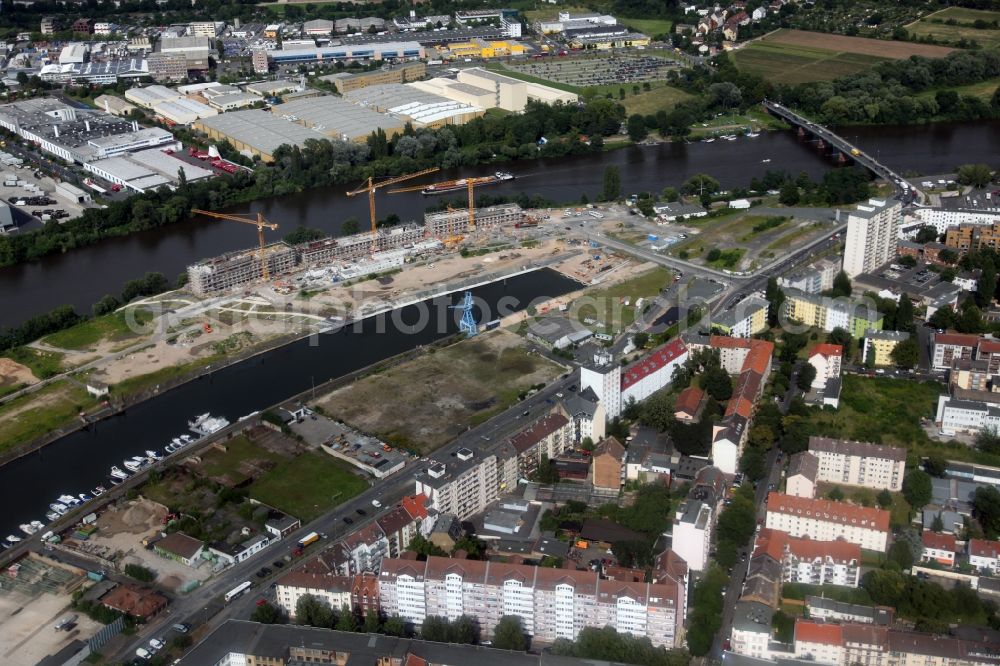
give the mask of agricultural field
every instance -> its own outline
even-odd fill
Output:
[[[1000,21],[1000,12],[954,7],[950,7],[928,15],[904,27],[912,35],[920,37],[931,37],[936,40],[955,44],[964,38],[967,42],[974,40],[983,48],[1000,48],[1000,29],[975,26],[977,21],[994,24]]]
[[[932,57],[942,57],[952,50],[946,47],[809,32],[782,29],[731,53],[734,61],[740,69],[763,77],[775,83],[795,84],[821,80],[830,80],[865,70],[882,61],[907,58],[913,55]]]
[[[431,452],[467,429],[468,425],[480,423],[516,403],[521,393],[535,385],[547,383],[563,372],[562,368],[543,357],[528,353],[524,340],[513,333],[497,330],[441,349],[434,349],[414,359],[361,379],[322,398],[317,402],[326,414],[394,445],[425,453]],[[392,403],[385,401],[387,395],[395,396]]]

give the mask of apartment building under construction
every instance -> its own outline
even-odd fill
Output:
[[[262,264],[259,249],[232,252],[209,259],[188,267],[189,287],[196,295],[206,295],[222,291],[249,283],[262,278]],[[269,274],[272,278],[292,272],[297,265],[296,250],[283,241],[267,245],[264,249]]]
[[[329,238],[297,245],[301,264],[310,267],[345,261],[355,261],[372,254],[373,243],[370,231],[341,238]],[[421,241],[425,235],[425,227],[415,224],[408,224],[397,227],[392,227],[378,230],[375,239],[375,249],[382,252],[400,249]]]
[[[425,214],[425,225],[428,236],[444,239],[449,237],[468,234],[473,231],[469,226],[468,209],[459,209],[450,211]],[[495,206],[474,209],[474,218],[476,229],[490,229],[502,226],[519,224],[522,220],[523,214],[521,207],[516,204],[504,204]]]

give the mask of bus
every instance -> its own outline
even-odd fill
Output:
[[[252,581],[245,581],[227,593],[225,595],[224,599],[227,604],[240,596],[252,587]]]
[[[299,538],[298,544],[299,548],[303,549],[309,545],[316,542],[320,539],[320,535],[316,532],[312,532],[300,539]]]

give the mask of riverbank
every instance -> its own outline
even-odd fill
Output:
[[[307,294],[280,295],[267,285],[259,286],[261,296],[200,300],[187,294],[172,293],[138,302],[131,307],[157,307],[160,311],[156,319],[147,323],[149,334],[138,337],[138,347],[70,370],[0,400],[0,418],[6,425],[0,427],[0,466],[79,430],[94,427],[97,422],[118,415],[151,398],[200,377],[315,335],[335,324],[353,328],[361,320],[430,299],[554,265],[568,276],[582,275],[575,259],[579,252],[567,252],[560,242],[547,242],[538,246],[492,256],[464,257],[456,253],[428,260],[385,279],[361,281],[349,287],[335,286]],[[86,395],[84,385],[106,385],[111,389],[103,405]],[[8,361],[4,369],[23,375],[23,369]],[[76,340],[83,336],[68,333],[56,339]],[[92,344],[96,350],[107,346],[103,339]]]

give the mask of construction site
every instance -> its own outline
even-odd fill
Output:
[[[371,229],[364,232],[340,238],[326,238],[292,246],[282,242],[267,244],[264,237],[264,229],[277,230],[278,224],[266,220],[259,214],[254,218],[197,210],[193,213],[257,226],[259,247],[254,250],[237,251],[201,261],[188,267],[190,290],[198,296],[208,296],[239,288],[256,281],[287,276],[298,271],[332,267],[334,282],[392,270],[402,266],[407,258],[453,247],[466,240],[471,241],[504,227],[515,228],[523,223],[538,224],[536,219],[526,216],[518,204],[508,204],[479,208],[475,207],[474,187],[496,181],[496,177],[470,178],[454,181],[393,189],[390,193],[424,190],[435,186],[468,191],[468,208],[425,214],[423,225],[409,223],[399,226],[379,229],[375,211],[375,194],[378,189],[435,172],[437,167],[377,182],[370,178],[361,186],[349,192],[348,196],[368,195]]]

